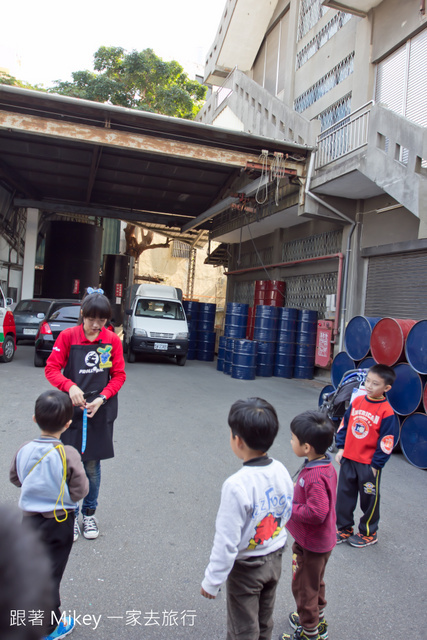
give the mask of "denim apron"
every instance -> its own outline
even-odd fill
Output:
[[[87,402],[93,401],[102,391],[108,383],[110,379],[112,344],[104,344],[100,341],[96,341],[88,345],[71,345],[68,361],[64,369],[64,375],[75,383],[85,394]],[[113,438],[113,427],[118,411],[118,402],[117,395],[113,395],[105,404],[100,406],[95,415],[87,420],[87,440],[85,452],[81,455],[83,461],[108,459],[114,457]],[[71,425],[61,436],[62,443],[74,446],[81,454],[82,444],[82,434],[83,412],[82,407],[75,407]]]

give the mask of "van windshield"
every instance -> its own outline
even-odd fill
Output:
[[[181,320],[185,320],[183,309],[180,303],[172,301],[141,299],[136,304],[135,316],[142,317],[160,318],[164,319]]]

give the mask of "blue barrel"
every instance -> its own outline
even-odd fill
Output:
[[[256,375],[262,377],[271,377],[273,374],[275,358],[276,343],[272,342],[265,342],[257,341]]]
[[[182,304],[188,321],[188,316],[191,316],[191,319],[193,319],[197,320],[199,312],[199,302],[190,300],[184,300]]]
[[[213,361],[214,359],[216,339],[216,332],[208,332],[198,331],[197,348],[197,360],[206,361]]]
[[[223,368],[223,372],[227,375],[231,375],[232,363],[233,351],[233,347],[235,339],[227,337],[225,342],[224,363]]]
[[[213,332],[215,323],[216,308],[216,304],[212,303],[199,303],[199,307],[198,322],[197,327],[199,331]]]
[[[372,330],[381,318],[379,317],[374,317],[354,316],[349,322],[345,330],[344,343],[345,349],[350,358],[356,361],[361,360],[369,354],[370,350],[370,343]]]
[[[414,466],[421,469],[427,469],[427,414],[418,412],[410,415],[402,423],[400,439],[400,446],[407,460]]]
[[[316,346],[318,312],[313,310],[303,309],[298,311],[298,318],[296,336],[296,345],[294,369],[293,377],[303,379],[312,379],[314,376],[314,369]]]
[[[277,341],[280,342],[291,342],[295,341],[298,322],[298,309],[294,308],[280,307],[279,310],[278,320]]]
[[[189,330],[189,342],[188,346],[187,359],[192,360],[196,359],[197,353],[197,331],[193,330]]]
[[[258,305],[255,312],[254,335],[253,337],[255,341],[263,341],[274,342],[276,341],[278,320],[279,307],[275,307],[266,305]]]
[[[368,369],[377,363],[375,361],[372,357],[369,356],[360,361],[357,368]]]
[[[331,367],[331,380],[334,387],[337,388],[344,374],[348,371],[352,370],[356,368],[356,364],[349,356],[346,351],[342,351],[337,354],[333,360]]]
[[[325,399],[325,396],[335,391],[335,389],[333,385],[327,385],[322,388],[322,389],[319,395],[318,404],[319,407],[321,407]]]
[[[406,338],[405,347],[405,352],[407,360],[416,372],[425,375],[427,374],[427,320],[424,319],[417,322],[410,330]]]
[[[278,342],[276,345],[276,349],[273,373],[274,377],[292,378],[294,369],[295,359],[296,344],[292,343]]]
[[[223,370],[225,354],[226,338],[225,336],[221,336],[219,337],[218,346],[217,366],[217,370],[222,372]]]
[[[400,415],[408,415],[416,411],[422,402],[423,392],[423,384],[420,375],[412,368],[410,364],[405,363],[401,363],[393,367],[396,374],[396,379],[391,388],[387,393],[387,398],[391,406],[396,413]]]
[[[316,346],[315,344],[298,344],[297,342],[296,349],[293,378],[302,379],[312,379],[314,376],[315,352]]]
[[[236,339],[234,341],[232,361],[231,377],[236,379],[247,380],[251,380],[255,379],[256,373],[257,342],[249,340],[243,340]]]
[[[226,337],[245,338],[247,329],[249,305],[241,303],[228,303],[226,307],[226,314],[225,319],[224,334]]]

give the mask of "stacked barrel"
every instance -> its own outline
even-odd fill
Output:
[[[188,359],[195,359],[205,361],[213,361],[215,356],[216,336],[214,328],[215,324],[216,304],[212,303],[202,303],[195,301],[184,301],[183,304],[186,315],[189,328],[189,344]]]
[[[386,397],[400,421],[400,446],[407,460],[417,468],[427,469],[427,320],[399,319],[386,317],[382,318],[370,318],[362,316],[354,316],[347,325],[344,339],[345,351],[338,353],[334,358],[331,369],[332,386],[336,389],[346,371],[358,368],[368,368],[376,363],[392,366],[396,374],[396,380]]]
[[[298,320],[298,316],[299,310],[295,308],[288,308],[284,307],[279,309],[277,341],[274,366],[274,376],[288,378],[292,378],[294,372],[296,348],[296,339]]]

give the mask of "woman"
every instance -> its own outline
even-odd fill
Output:
[[[84,297],[81,307],[81,322],[76,326],[65,330],[59,334],[46,364],[45,373],[47,379],[52,385],[69,394],[74,406],[74,414],[71,426],[62,436],[63,443],[73,445],[82,455],[82,459],[89,482],[89,492],[83,501],[82,509],[83,521],[83,536],[88,539],[97,538],[99,534],[98,523],[94,516],[98,503],[101,475],[101,460],[114,457],[113,438],[113,426],[118,410],[117,394],[126,379],[124,359],[121,341],[114,332],[106,329],[106,325],[111,316],[111,308],[108,299],[97,290],[88,289],[88,294]],[[80,531],[77,511],[74,530],[74,542],[79,537]]]

